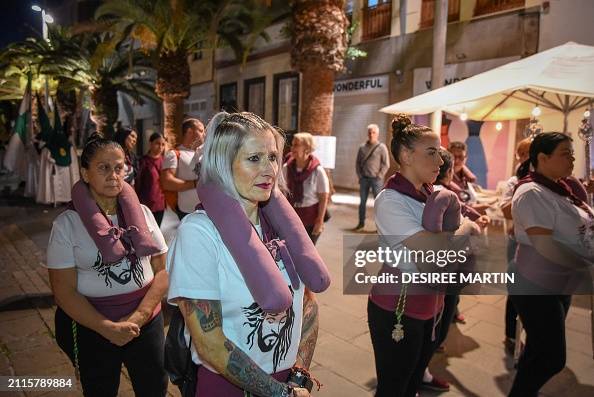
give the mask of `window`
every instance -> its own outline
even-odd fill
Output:
[[[477,0],[475,6],[474,12],[474,16],[477,16],[504,11],[516,8],[521,8],[525,7],[525,0]]]
[[[230,112],[238,112],[237,101],[237,83],[230,83],[228,84],[224,84],[220,86],[220,90],[219,95],[220,99],[220,110]]]
[[[429,28],[433,26],[434,20],[435,0],[423,0],[422,2],[421,17],[420,28]],[[459,20],[460,16],[460,0],[448,0],[448,22],[454,22]]]
[[[391,1],[387,0],[369,0],[363,10],[363,40],[367,40],[390,35],[391,29]]]
[[[250,79],[244,82],[245,91],[244,98],[244,108],[248,111],[258,115],[263,118],[265,117],[265,99],[266,95],[265,88],[265,77],[258,78]]]
[[[287,132],[296,132],[298,128],[299,102],[299,75],[294,72],[279,74],[274,76],[274,86],[273,101],[274,105],[273,118],[273,123]]]
[[[193,112],[197,112],[201,111],[206,110],[206,100],[199,100],[190,103],[190,111]]]

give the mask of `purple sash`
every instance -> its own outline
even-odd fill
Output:
[[[544,257],[532,246],[519,243],[517,249],[515,259],[518,273],[532,283],[554,294],[571,295],[579,292],[584,293],[581,289],[585,280],[591,279],[583,274],[584,273],[576,269],[571,269],[553,262]]]
[[[211,371],[202,365],[199,365],[197,372],[197,385],[195,397],[244,397],[244,391],[230,382],[221,375]],[[277,380],[284,383],[287,380],[291,370],[289,369],[272,374],[270,375]]]
[[[96,310],[111,321],[118,321],[122,318],[132,313],[140,304],[152,284],[152,282],[142,288],[129,293],[103,297],[86,297],[87,299]],[[150,318],[151,319],[158,315],[161,310],[161,302],[155,308]]]

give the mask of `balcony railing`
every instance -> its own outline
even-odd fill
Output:
[[[525,7],[525,0],[477,0],[474,11],[474,16],[479,16],[498,12],[505,11],[511,9],[520,8]]]
[[[390,35],[391,29],[391,13],[392,11],[391,2],[384,3],[371,7],[365,7],[363,10],[363,30],[362,39],[367,40]]]
[[[435,0],[423,0],[422,2],[421,17],[420,28],[429,28],[433,26],[434,20]],[[458,21],[460,17],[460,0],[448,0],[448,22]]]

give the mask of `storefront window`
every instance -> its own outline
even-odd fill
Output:
[[[250,79],[245,81],[244,108],[248,111],[256,114],[263,118],[265,117],[265,77],[259,77],[261,78]]]
[[[274,124],[286,131],[291,132],[296,132],[298,128],[299,85],[299,75],[292,73],[276,75],[274,79]]]
[[[220,86],[220,109],[224,111],[231,112],[238,112],[237,101],[237,83],[231,83],[225,84]]]

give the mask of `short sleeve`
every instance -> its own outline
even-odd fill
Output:
[[[329,181],[325,171],[322,166],[318,166],[316,169],[316,192],[319,193],[329,193],[330,189],[329,188]]]
[[[178,159],[175,151],[174,150],[170,150],[165,153],[163,161],[161,168],[162,170],[169,169],[177,169],[178,167]]]
[[[169,282],[168,301],[173,304],[176,298],[220,300],[221,295],[219,287],[218,267],[219,257],[217,248],[220,244],[215,237],[216,232],[213,225],[204,214],[198,212],[187,216],[179,227],[176,237],[173,242],[167,258],[167,270],[169,274]]]
[[[142,207],[147,225],[154,241],[159,248],[159,252],[154,255],[160,255],[166,253],[168,249],[166,242],[162,233],[152,213],[146,206],[142,205]]]
[[[512,199],[515,187],[516,186],[518,182],[518,178],[515,176],[511,176],[505,183],[505,189],[503,193],[502,194],[501,202],[503,203],[507,203]]]
[[[76,264],[74,254],[74,249],[72,241],[72,230],[65,213],[64,213],[54,220],[49,240],[47,251],[47,267],[51,269],[59,269],[74,268]]]
[[[396,197],[391,190],[383,190],[378,196],[375,202],[375,219],[377,228],[380,235],[385,236],[390,236],[390,241],[396,243],[400,243],[407,238],[423,230],[421,217],[415,215],[414,211],[403,198]]]
[[[525,190],[517,195],[512,202],[512,217],[517,225],[521,225],[525,230],[534,227],[538,227],[553,230],[555,223],[555,216],[557,209],[552,201],[545,198],[540,192],[533,190]]]

